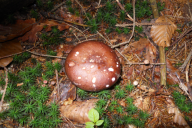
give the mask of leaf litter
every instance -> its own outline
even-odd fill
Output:
[[[190,91],[191,83],[191,63],[189,59],[189,72],[188,77],[184,72],[179,70],[179,68],[186,60],[191,48],[191,39],[190,30],[187,34],[185,30],[190,29],[191,16],[189,11],[187,16],[183,14],[186,10],[179,9],[175,11],[174,5],[181,5],[181,7],[189,6],[181,1],[174,2],[174,4],[170,4],[169,1],[164,0],[165,7],[170,9],[160,12],[161,16],[154,23],[169,23],[172,25],[155,25],[151,22],[147,22],[148,28],[143,27],[145,33],[145,29],[149,29],[150,33],[146,34],[150,38],[144,38],[145,34],[140,34],[137,30],[128,45],[122,45],[114,49],[120,60],[122,67],[122,71],[120,80],[113,88],[109,89],[110,94],[105,97],[107,104],[103,107],[105,112],[103,116],[107,116],[110,120],[112,127],[141,127],[137,123],[125,124],[126,121],[119,125],[118,121],[123,120],[123,116],[129,116],[129,112],[125,112],[124,114],[119,114],[115,108],[111,113],[109,109],[115,99],[124,110],[131,105],[126,102],[125,98],[121,99],[117,99],[115,96],[116,92],[115,90],[118,84],[121,90],[126,90],[126,85],[129,84],[133,84],[135,80],[139,83],[130,92],[126,91],[126,97],[133,97],[133,103],[137,108],[150,114],[150,117],[146,121],[144,127],[190,127],[192,123],[192,109],[188,112],[182,111],[180,109],[175,103],[177,99],[174,99],[172,93],[176,91],[186,96],[187,102],[192,100],[189,98],[192,94]],[[59,18],[53,17],[56,19],[41,19],[37,21],[33,18],[25,20],[17,20],[16,24],[5,26],[1,25],[0,34],[1,48],[9,50],[8,54],[5,50],[0,50],[0,66],[5,67],[11,63],[11,68],[9,72],[16,73],[28,66],[33,67],[32,59],[36,59],[44,65],[46,61],[50,60],[49,56],[45,57],[47,49],[50,49],[56,52],[58,57],[66,57],[72,48],[77,44],[87,39],[96,40],[101,40],[110,46],[117,45],[128,40],[131,36],[132,33],[124,34],[119,31],[114,31],[110,33],[106,33],[105,29],[110,26],[104,21],[100,22],[100,28],[98,29],[96,34],[91,32],[90,33],[91,28],[87,29],[86,27],[90,25],[85,24],[85,20],[89,20],[88,15],[84,15],[85,11],[91,13],[91,16],[96,17],[99,8],[106,7],[110,9],[109,3],[86,3],[75,1],[72,2],[73,8],[77,8],[76,12],[79,16],[70,12],[70,10],[65,4],[60,8],[57,9],[56,13]],[[46,104],[49,104],[56,101],[60,106],[60,115],[64,122],[59,126],[68,127],[84,127],[84,123],[89,122],[88,113],[90,109],[96,107],[96,102],[100,99],[99,95],[103,96],[102,93],[98,93],[79,92],[73,84],[69,82],[63,68],[50,79],[48,79],[48,86],[51,88],[52,92]],[[162,46],[169,50],[166,51],[167,77],[167,86],[163,86],[159,84],[160,80],[159,55],[157,45]],[[21,52],[21,45],[24,51],[27,50],[33,54],[30,58],[20,65],[12,63],[12,59],[7,57]],[[63,39],[60,44],[44,46],[42,44],[45,38],[54,39],[52,35],[61,32],[59,38]],[[53,58],[51,62],[58,62],[64,65],[64,59],[57,58]],[[8,42],[12,42],[9,47],[14,47],[16,51],[14,52],[8,47],[4,48]],[[130,20],[122,21],[118,20],[118,24],[130,23]],[[37,83],[41,84],[42,78],[37,78]],[[136,113],[130,116],[136,118],[140,116]],[[1,124],[8,125],[6,118]],[[137,18],[135,22],[141,22],[142,18]],[[54,33],[54,25],[59,30]],[[1,79],[4,78],[3,71],[1,71]],[[120,17],[119,13],[115,13],[115,17]],[[44,39],[42,36],[43,33],[47,34]],[[189,77],[189,87],[186,78]],[[14,38],[19,39],[16,44]],[[111,3],[115,6],[116,0]],[[19,125],[12,122],[10,125]],[[83,99],[80,94],[85,95]],[[147,59],[147,64],[143,62]],[[114,107],[119,107],[118,105],[114,105]],[[136,40],[138,36],[140,39]],[[7,104],[5,101],[3,104]]]

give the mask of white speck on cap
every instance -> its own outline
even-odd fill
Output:
[[[93,68],[95,66],[93,65],[90,67]]]
[[[137,86],[138,85],[138,81],[135,80],[133,83],[134,86]]]
[[[80,53],[77,51],[75,55],[76,56]]]
[[[75,66],[75,63],[73,62],[69,62],[69,67],[71,67]]]
[[[119,65],[116,65],[116,67],[119,67]]]
[[[109,85],[106,85],[106,87],[109,87]]]
[[[92,82],[93,83],[97,82],[96,81],[96,77],[93,77]]]
[[[93,84],[94,87],[97,85]]]
[[[113,77],[112,79],[113,83],[115,81],[115,77]]]
[[[102,70],[105,72],[106,70],[107,69]]]
[[[88,62],[94,62],[94,60],[92,59]]]
[[[81,79],[81,77],[78,77],[78,79]]]
[[[85,69],[85,67],[84,67],[81,69]]]
[[[108,68],[109,71],[114,71],[114,69],[112,68]]]

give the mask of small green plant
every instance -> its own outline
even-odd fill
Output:
[[[48,0],[47,4],[46,2],[47,6],[48,11],[49,10],[53,9],[53,1],[52,0]]]
[[[150,116],[147,112],[141,111],[139,111],[139,118],[145,120]]]
[[[125,10],[128,12],[131,12],[133,8],[131,3],[127,3],[125,6]]]
[[[130,33],[130,29],[129,28],[125,28],[124,27],[123,32],[126,34]]]
[[[39,17],[38,12],[35,10],[31,10],[31,12],[30,13],[33,18],[38,19]]]
[[[31,57],[31,54],[29,52],[25,52],[19,55],[15,55],[13,58],[13,62],[17,64],[20,64],[27,60],[27,59]]]
[[[135,29],[138,33],[142,33],[143,31],[143,27],[142,26],[138,27],[140,26],[135,26]]]
[[[106,116],[104,116],[104,122],[102,126],[104,128],[109,128],[110,127],[110,123],[111,123],[108,117]]]
[[[88,98],[88,92],[79,88],[77,88],[77,94],[80,98],[84,100],[87,96]]]
[[[111,105],[117,105],[117,101],[116,100],[112,100],[111,103]]]
[[[179,33],[182,33],[181,29],[179,29],[175,30]]]
[[[116,92],[115,96],[117,99],[121,99],[125,97],[125,93],[126,94],[124,90],[121,89]]]
[[[110,91],[108,90],[104,90],[102,91],[101,91],[97,93],[99,98],[102,99],[110,99],[111,97]]]
[[[126,109],[127,112],[132,115],[133,113],[134,115],[137,111],[137,107],[135,105],[131,104],[129,104],[129,105]]]
[[[75,10],[71,7],[68,7],[68,11],[73,14],[74,14]]]
[[[116,111],[120,114],[122,114],[124,109],[123,108],[120,104],[117,108],[116,106]]]
[[[5,80],[4,79],[0,77],[0,87],[4,86],[5,84]]]
[[[109,1],[107,1],[106,4],[106,9],[108,12],[112,12],[114,9],[114,8],[113,4]]]
[[[165,47],[165,51],[168,51],[170,49],[167,47]]]
[[[180,66],[184,63],[182,63],[179,62],[175,64],[176,67]]]
[[[114,27],[115,26],[117,22],[117,18],[115,17],[111,17],[109,21],[109,25],[112,27]]]
[[[106,105],[107,101],[103,99],[101,99],[97,101],[96,105],[102,107],[104,107]]]
[[[159,12],[163,10],[164,10],[165,6],[165,3],[157,2],[157,7]]]
[[[96,33],[96,32],[98,28],[98,24],[97,24],[95,19],[92,19],[88,21],[87,24],[88,25],[90,25],[90,29],[91,33]]]
[[[130,84],[127,84],[126,89],[127,90],[130,92],[134,89],[134,85]]]
[[[109,112],[113,112],[115,109],[116,108],[112,105],[111,105],[107,108]]]
[[[60,71],[62,69],[62,65],[58,62],[54,63],[54,68],[58,71]]]
[[[188,113],[192,110],[192,103],[187,101],[187,98],[185,96],[178,92],[174,91],[173,93],[173,97],[176,104],[179,108],[180,110]]]
[[[123,119],[126,125],[127,124],[132,124],[133,122],[133,118],[131,116],[125,115],[124,114]]]
[[[100,106],[96,106],[95,108],[98,112],[100,116],[101,115],[102,116],[105,112],[105,111],[104,107]]]
[[[37,5],[38,7],[42,7],[43,5],[42,0],[36,0]]]
[[[110,12],[106,12],[104,16],[104,20],[106,23],[110,23],[111,19],[112,19],[111,14]]]
[[[131,97],[127,97],[126,99],[126,103],[130,105],[131,104],[133,104],[133,99]]]
[[[120,13],[120,19],[121,21],[125,21],[126,14],[124,10],[121,10]]]
[[[66,3],[67,6],[71,6],[72,4],[71,0],[67,0]]]
[[[46,68],[45,75],[44,73],[43,79],[45,80],[53,76],[55,72],[55,68],[53,64],[49,61],[48,60],[45,64]]]
[[[138,118],[134,118],[133,120],[133,124],[138,127],[143,128],[145,124],[146,123]]]
[[[88,118],[89,118],[91,122],[86,122],[85,125],[86,123],[86,128],[94,128],[94,126],[99,126],[103,124],[104,120],[99,120],[99,113],[97,111],[97,109],[96,111],[93,107],[88,113]]]
[[[87,18],[92,19],[92,17],[90,13],[86,13]]]
[[[105,31],[107,34],[111,32],[111,28],[107,28]]]
[[[122,30],[120,28],[116,27],[115,31],[119,34],[123,33],[122,32]]]
[[[63,32],[60,32],[56,26],[52,26],[51,29],[52,27],[51,34],[49,34],[49,37],[47,33],[42,33],[41,38],[43,41],[43,46],[49,47],[47,46],[52,45],[54,45],[59,44],[62,40],[60,37],[62,33]]]
[[[97,22],[101,23],[100,22],[102,21],[103,17],[103,13],[100,9],[97,14]]]

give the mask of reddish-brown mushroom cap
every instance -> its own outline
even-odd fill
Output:
[[[120,75],[120,71],[121,69],[119,60],[117,56],[113,50],[107,45],[101,42],[97,41],[87,41],[80,44],[73,48],[66,59],[65,66],[65,70],[68,77],[76,86],[84,90],[89,91],[98,91],[106,89],[112,86],[118,79]]]

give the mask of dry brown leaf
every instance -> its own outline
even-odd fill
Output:
[[[169,23],[172,25],[153,25],[151,28],[151,29],[150,33],[153,40],[158,46],[166,47],[170,46],[171,43],[171,39],[174,32],[177,28],[177,26],[168,18],[164,16],[162,16],[158,18],[155,22],[156,23],[161,22],[165,23]]]
[[[71,104],[76,98],[76,86],[72,84],[72,82],[70,80],[66,79],[67,80],[63,80],[60,82],[59,89],[59,94],[58,91],[57,86],[55,86],[53,91],[52,92],[50,96],[50,102],[58,102],[63,105],[63,104],[66,105]],[[55,82],[51,83],[54,84],[54,83],[56,84]]]
[[[89,99],[91,100],[83,101],[75,101],[71,104],[70,105],[62,106],[60,107],[61,115],[65,117],[66,117],[72,121],[73,121],[83,124],[90,121],[88,117],[88,114],[89,110],[95,107],[95,103],[99,100],[97,99]]]
[[[4,26],[0,25],[0,42],[4,42],[8,40],[10,40],[14,38],[22,35],[28,31],[31,30],[32,27],[35,22],[35,20],[33,17],[32,19],[24,20],[18,20],[17,19],[16,24],[7,26]]]
[[[47,32],[52,30],[51,26],[52,27],[53,26],[57,26],[58,30],[62,31],[67,29],[70,27],[64,23],[59,23],[53,20],[44,20],[46,21],[42,21],[41,25],[45,26],[46,24],[47,26],[45,31]]]
[[[172,100],[173,99],[167,98],[167,103],[168,101],[167,105],[168,113],[174,113],[175,114],[173,118],[173,120],[174,122],[179,124],[180,125],[184,125],[185,127],[186,128],[190,128],[186,121],[185,122],[184,116],[180,111],[177,106],[176,106]]]
[[[29,40],[30,43],[33,43],[37,41],[38,39],[37,34],[36,36],[37,32],[39,32],[45,27],[43,26],[47,26],[45,31],[47,31],[47,32],[52,30],[51,26],[52,27],[53,26],[57,26],[60,31],[62,31],[69,28],[69,26],[63,23],[59,23],[53,20],[46,20],[44,21],[40,21],[40,24],[34,24],[31,30],[25,34],[25,35],[20,38],[21,41],[24,42],[28,40]]]
[[[13,39],[15,40],[7,41],[9,42],[0,43],[0,57],[2,57],[10,55],[21,52],[22,50],[21,44],[20,43],[18,39]],[[13,58],[12,57],[8,57],[6,58],[0,59],[0,66],[2,67],[7,66],[11,61],[12,63]]]
[[[136,41],[132,43],[131,42],[127,48],[126,48],[124,53],[127,53],[125,52],[130,53],[136,53],[137,54],[141,52],[141,50],[142,52],[144,48],[148,47],[149,43],[150,44],[148,40],[145,38],[140,38],[140,40],[138,41]]]
[[[28,40],[29,40],[30,43],[32,43],[36,42],[38,38],[36,34],[38,32],[42,30],[44,28],[42,27],[44,26],[40,25],[35,24],[31,30],[32,31],[27,32],[22,38],[20,38],[22,42],[24,42]]]

